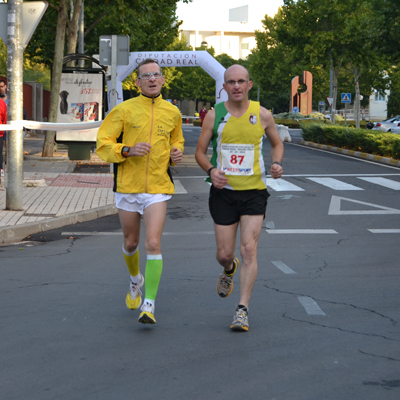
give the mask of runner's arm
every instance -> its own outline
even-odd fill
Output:
[[[184,142],[185,142],[182,130],[182,118],[180,113],[177,108],[178,116],[176,125],[174,129],[171,133],[170,142],[170,149],[171,147],[170,153],[172,165],[174,165],[178,163],[182,160],[184,148]]]
[[[271,162],[272,162],[270,171],[272,179],[279,179],[283,174],[283,169],[281,165],[274,163],[275,162],[282,163],[284,151],[284,146],[280,138],[276,128],[274,119],[272,115],[268,110],[263,107],[260,107],[260,115],[261,123],[263,127],[271,145]]]
[[[213,129],[215,117],[215,111],[214,109],[207,113],[204,119],[203,124],[202,130],[199,138],[198,143],[196,150],[195,155],[196,160],[200,167],[206,172],[213,168],[210,172],[210,177],[213,185],[217,188],[221,189],[228,183],[228,179],[225,176],[224,172],[214,167],[210,161],[207,155],[207,149],[210,142],[212,138],[213,133]]]

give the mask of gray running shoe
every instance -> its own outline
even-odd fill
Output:
[[[242,308],[236,310],[233,321],[230,327],[232,330],[237,331],[248,331],[249,329],[248,316],[248,309],[246,308]]]
[[[233,277],[239,266],[239,262],[238,258],[235,257],[233,261],[233,272],[228,276],[225,271],[221,273],[219,278],[218,279],[216,287],[218,295],[223,298],[228,297],[231,293],[233,289]]]

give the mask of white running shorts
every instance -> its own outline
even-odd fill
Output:
[[[152,204],[169,200],[173,196],[166,194],[159,194],[137,193],[121,193],[115,192],[116,208],[131,212],[139,212],[142,216],[145,209]]]

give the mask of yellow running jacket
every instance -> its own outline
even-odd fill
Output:
[[[184,144],[181,115],[177,107],[162,99],[161,95],[153,99],[142,95],[128,100],[113,108],[106,117],[98,131],[97,140],[97,155],[106,162],[114,163],[114,191],[121,193],[127,193],[174,194],[174,186],[169,169],[171,148],[176,147],[183,152]],[[137,156],[125,158],[121,153],[123,146],[132,147],[139,142],[145,142],[150,143],[152,147],[149,154],[143,157]]]

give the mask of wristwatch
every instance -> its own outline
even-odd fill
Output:
[[[122,149],[121,153],[124,157],[128,157],[128,152],[129,154],[130,147],[126,146],[125,145]]]
[[[277,164],[282,167],[282,163],[278,162],[279,161],[276,161],[272,162],[271,166],[273,164]]]
[[[210,176],[211,170],[217,167],[213,166],[207,171],[207,175]]]

